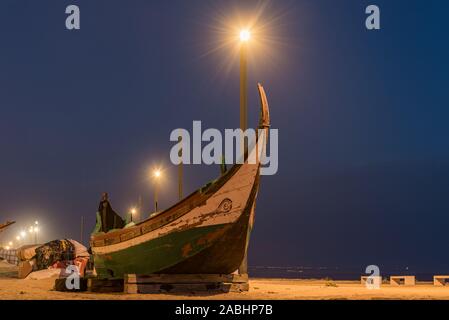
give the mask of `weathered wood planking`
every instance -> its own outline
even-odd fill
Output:
[[[110,293],[123,292],[124,290],[124,280],[122,279],[103,279],[91,278],[87,280],[87,284],[88,290],[89,292],[104,293]]]
[[[249,290],[248,275],[230,274],[167,274],[137,275],[131,274],[125,276],[125,285],[124,289],[125,293],[134,294],[176,293],[215,292],[241,292]]]
[[[172,293],[182,293],[186,294],[205,293],[217,293],[240,292],[244,292],[249,290],[249,284],[239,283],[228,284],[226,283],[202,283],[200,284],[125,284],[125,293],[132,294],[149,294]]]
[[[125,283],[132,284],[152,284],[157,283],[161,284],[166,283],[175,283],[179,284],[186,283],[184,284],[195,283],[248,283],[248,275],[246,274],[242,275],[238,274],[173,274],[164,274],[142,275],[128,274],[130,275],[125,275]]]
[[[86,278],[80,278],[79,283],[80,286],[79,289],[74,288],[72,289],[68,289],[67,286],[66,282],[67,278],[59,278],[55,280],[54,289],[55,291],[64,292],[84,292],[88,290],[88,279]]]

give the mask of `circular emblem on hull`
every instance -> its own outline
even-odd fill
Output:
[[[226,213],[230,211],[231,211],[232,207],[232,200],[228,199],[230,198],[225,198],[220,204],[217,210],[217,212],[222,213]]]

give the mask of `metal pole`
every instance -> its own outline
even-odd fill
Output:
[[[180,164],[178,166],[178,187],[179,199],[180,201],[183,197],[183,168],[182,157],[182,153],[183,151],[181,146],[179,153],[179,156],[181,160]],[[178,138],[178,142],[181,143],[182,141],[182,136],[179,136]]]
[[[240,56],[240,127],[243,132],[245,132],[247,128],[247,104],[248,100],[247,95],[247,47],[245,43],[241,43]],[[248,274],[247,261],[247,250],[245,250],[245,254],[242,263],[239,268],[239,274]],[[244,136],[242,136],[241,139],[242,152],[245,160],[246,160],[247,149],[247,145],[245,141]]]
[[[139,195],[138,208],[138,218],[137,216],[135,220],[138,221],[141,219],[142,213],[143,212],[142,205],[142,197],[143,196]]]
[[[154,199],[154,207],[156,213],[158,210],[158,183],[156,180],[155,182]]]
[[[247,93],[247,46],[245,42],[242,41],[240,51],[240,128],[244,133],[247,128],[247,104],[248,100]],[[242,152],[245,158],[246,156],[247,146],[245,142],[244,136],[241,136],[241,142]]]
[[[80,235],[81,244],[83,244],[83,240],[84,236],[83,238],[84,230],[84,216],[81,216],[81,220]]]

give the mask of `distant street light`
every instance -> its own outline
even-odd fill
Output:
[[[155,212],[158,212],[158,193],[159,183],[162,176],[162,173],[160,169],[156,169],[153,173],[154,181],[154,208]]]
[[[33,239],[34,227],[32,226],[30,226],[28,230],[28,231],[30,235],[30,240],[32,243]]]
[[[134,216],[137,212],[136,208],[132,207],[134,208],[131,208],[130,213],[130,219],[132,223],[133,220],[133,214]]]
[[[38,237],[39,229],[36,225],[33,230],[34,232],[35,239],[34,240],[35,244],[39,243],[38,242]]]

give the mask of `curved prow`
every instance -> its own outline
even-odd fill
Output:
[[[259,123],[259,128],[269,128],[270,126],[270,117],[268,101],[266,95],[265,91],[262,85],[259,82],[258,87],[261,104],[261,115]]]
[[[270,115],[268,102],[266,94],[264,89],[262,85],[258,82],[258,89],[260,98],[261,110],[258,130],[256,146],[255,150],[256,152],[256,160],[259,165],[266,152],[267,142],[269,133],[270,123]]]

